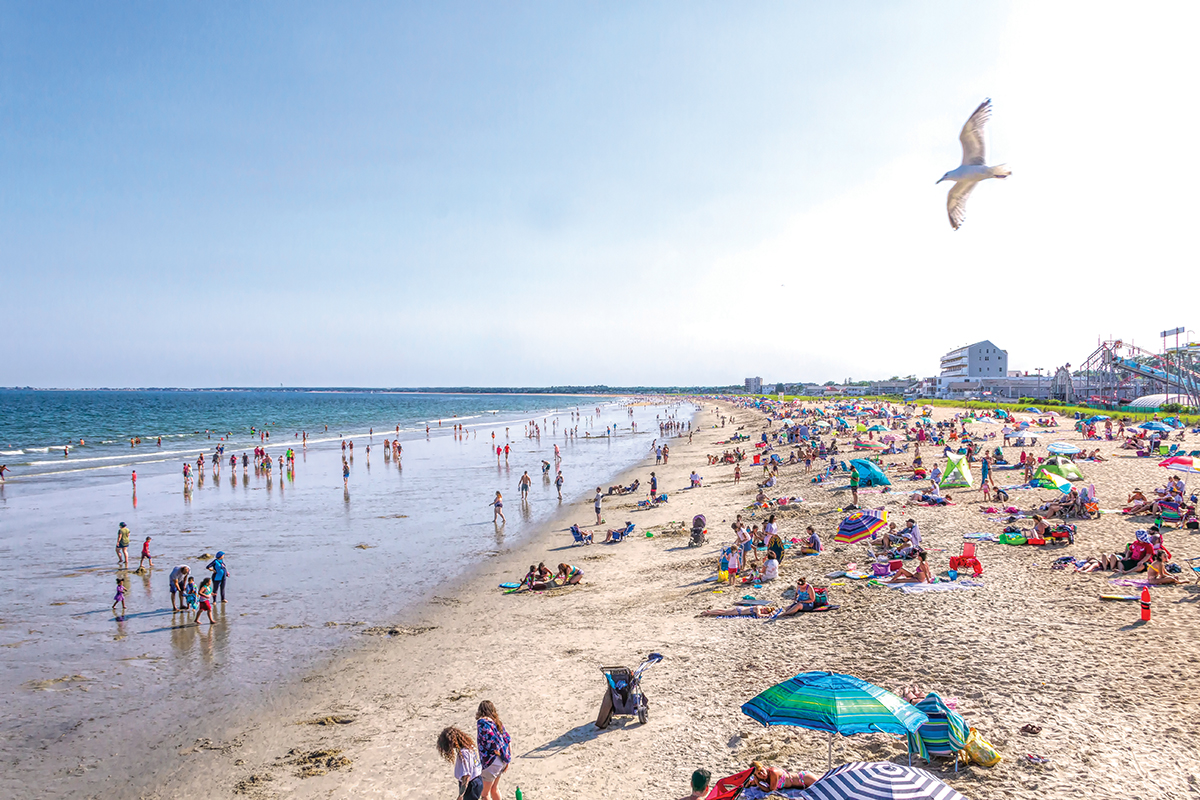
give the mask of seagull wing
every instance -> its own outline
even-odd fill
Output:
[[[977,184],[977,181],[960,181],[955,183],[948,193],[947,207],[950,223],[954,229],[958,229],[965,218],[965,206],[968,198]]]
[[[985,127],[990,118],[992,107],[990,97],[981,103],[966,122],[960,135],[963,152],[962,166],[984,165],[986,156],[985,133]]]

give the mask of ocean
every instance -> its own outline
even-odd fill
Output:
[[[133,746],[162,740],[174,714],[198,714],[215,697],[251,698],[284,684],[370,627],[414,617],[450,583],[498,552],[520,543],[564,507],[578,509],[577,521],[594,527],[590,500],[595,489],[645,456],[659,432],[655,418],[689,419],[694,407],[661,400],[535,395],[414,394],[358,391],[20,391],[0,391],[0,463],[10,467],[0,491],[0,689],[10,701],[0,725],[0,749],[16,782],[23,759],[50,759],[57,750],[99,762],[109,754],[108,737],[122,736]],[[191,625],[191,618],[172,613],[167,574],[177,565],[188,565],[198,582],[216,551],[226,552],[228,603],[215,605],[218,624]],[[136,568],[143,540],[150,535],[154,566],[143,574],[118,569],[114,547],[120,522],[131,528],[130,569]],[[242,469],[241,455],[263,445],[275,460],[290,447],[297,453],[294,473]],[[562,502],[542,464],[553,462],[557,444],[565,482]],[[181,468],[204,453],[206,465],[187,490]],[[117,576],[126,578],[126,613],[111,610]],[[496,490],[504,493],[507,524],[494,524],[491,502]],[[349,478],[343,485],[341,441],[354,442]],[[384,439],[398,438],[404,449],[399,461],[384,457]],[[527,504],[519,501],[517,483],[526,470],[534,481]],[[173,709],[171,714],[128,716],[130,706]],[[220,473],[212,472],[210,456],[219,445],[225,448]],[[493,442],[510,447],[510,455],[497,458]]]

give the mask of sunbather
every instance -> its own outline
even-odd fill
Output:
[[[1164,552],[1158,552],[1154,557],[1153,561],[1148,565],[1146,582],[1155,585],[1172,585],[1181,583],[1180,579],[1168,573],[1166,569],[1166,558]]]
[[[802,554],[814,554],[822,552],[822,542],[812,526],[810,524],[806,529],[807,536],[801,545],[800,550]]]
[[[896,574],[889,579],[889,582],[895,583],[899,582],[904,583],[910,582],[915,583],[932,583],[932,576],[926,560],[927,556],[926,552],[922,550],[917,552],[919,563],[915,571],[910,572],[902,566],[897,570]]]
[[[762,618],[770,616],[778,609],[774,606],[741,606],[737,607],[724,609],[710,609],[702,612],[696,617],[751,617]]]
[[[765,792],[774,792],[783,789],[805,789],[815,783],[819,776],[803,770],[792,773],[775,766],[765,766],[756,761],[751,764],[753,771],[753,785]]]
[[[792,605],[780,613],[779,617],[791,616],[798,613],[812,611],[816,606],[816,593],[814,587],[808,584],[805,577],[799,577],[795,588],[796,596],[795,600]]]

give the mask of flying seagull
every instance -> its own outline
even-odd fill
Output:
[[[1012,172],[1004,165],[986,166],[985,127],[990,118],[992,109],[991,99],[987,98],[981,103],[966,122],[959,137],[963,148],[963,157],[961,166],[945,174],[937,183],[948,180],[955,182],[947,197],[947,207],[950,223],[956,231],[961,225],[965,217],[965,203],[978,182],[990,178],[1007,178]]]

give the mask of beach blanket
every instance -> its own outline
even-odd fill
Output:
[[[1135,587],[1151,587],[1155,585],[1144,579],[1118,578],[1109,580],[1110,584],[1118,586]]]
[[[809,796],[802,789],[783,789],[770,792],[766,792],[756,787],[751,787],[744,790],[740,796],[745,800],[763,800],[763,798],[775,798],[779,797],[794,798],[801,800]]]
[[[938,582],[930,584],[906,583],[885,583],[882,585],[901,590],[907,594],[964,590],[982,587],[986,584],[966,579],[955,581]]]
[[[969,533],[963,534],[963,538],[967,540],[986,542],[998,542],[998,537],[994,534],[983,532],[973,532]]]

